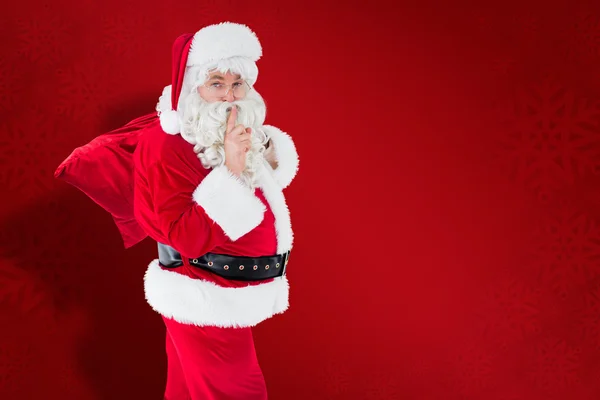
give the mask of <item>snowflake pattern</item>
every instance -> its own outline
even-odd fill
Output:
[[[26,179],[27,174],[25,170],[21,168],[16,168],[12,167],[6,162],[6,158],[2,157],[4,158],[0,158],[0,186],[8,193],[25,193],[28,187]]]
[[[336,360],[330,360],[328,363],[324,364],[324,369],[320,372],[325,384],[325,391],[330,398],[345,398],[348,394],[350,392],[351,380],[347,366]]]
[[[0,389],[9,393],[17,393],[26,385],[30,383],[29,372],[29,367],[35,358],[35,355],[30,344],[12,340],[9,344],[6,340],[0,341]]]
[[[573,28],[574,28],[574,34],[569,36],[573,38],[571,44],[571,48],[578,52],[579,58],[590,57],[596,60],[600,55],[600,18],[597,14],[583,13],[579,13],[576,18]]]
[[[556,390],[569,389],[574,387],[580,383],[580,379],[578,376],[580,365],[581,349],[577,347],[572,347],[564,340],[546,336],[538,341],[535,345],[529,349],[527,360],[530,367],[526,371],[531,384],[548,393]]]
[[[151,44],[146,38],[152,35],[152,30],[155,26],[147,15],[144,13],[135,12],[137,13],[128,13],[106,14],[101,20],[102,41],[99,45],[99,51],[112,53],[115,58],[124,60],[128,60],[142,54],[152,51]]]
[[[463,346],[459,350],[453,349],[459,353],[452,362],[450,370],[453,371],[455,379],[455,389],[460,392],[464,397],[475,396],[482,393],[495,391],[494,386],[495,371],[494,366],[496,362],[495,355],[489,349],[478,346],[471,345]]]
[[[47,9],[42,14],[40,9],[38,13],[28,14],[26,18],[17,18],[15,21],[17,28],[18,54],[23,57],[34,63],[41,68],[47,68],[59,62],[64,58],[65,52],[69,50],[69,46],[57,46],[56,43],[72,43],[72,38],[76,33],[73,25],[62,18],[63,13],[49,12],[50,5],[46,4],[41,7]]]
[[[16,100],[20,97],[18,92],[23,89],[21,85],[23,78],[23,72],[17,68],[18,64],[13,62],[8,58],[0,57],[0,108],[5,112],[13,111],[16,105]]]
[[[495,15],[491,15],[480,10],[474,9],[470,14],[467,20],[480,35],[494,41],[496,45],[494,50],[499,50],[503,48],[507,48],[511,50],[518,49],[524,52],[533,47],[538,46],[541,38],[540,17],[536,13],[523,11],[517,14],[510,14],[505,16]],[[521,45],[518,48],[513,45],[517,39]]]
[[[487,289],[476,309],[473,319],[479,336],[488,340],[499,346],[504,346],[509,342],[515,340],[522,340],[539,333],[541,330],[539,318],[540,310],[540,291],[512,276],[495,282],[493,286]]]
[[[390,400],[397,399],[400,395],[398,381],[397,370],[391,366],[385,369],[377,368],[373,368],[368,371],[365,371],[365,379],[368,383],[365,388],[365,393],[360,396],[366,400]]]
[[[0,271],[0,303],[5,307],[17,308],[25,315],[37,312],[48,302],[49,294],[42,283],[36,275],[15,266],[16,261],[4,258],[2,260],[2,268]]]
[[[538,13],[530,12],[520,12],[509,17],[507,26],[513,37],[518,39],[521,45],[519,48],[523,51],[527,52],[533,48],[540,45],[541,34],[540,31],[540,17]]]
[[[503,165],[507,174],[515,181],[527,186],[545,203],[561,187],[572,182],[578,177],[597,169],[600,159],[600,103],[579,97],[562,86],[546,82],[535,87],[516,89],[511,101],[498,109],[506,133],[498,141],[496,151],[497,162]]]
[[[63,154],[65,146],[60,146],[64,141],[61,136],[56,137],[61,130],[56,123],[38,117],[25,120],[21,124],[10,126],[4,124],[0,125],[4,134],[0,140],[0,168],[0,182],[5,182],[4,188],[18,191],[21,201],[14,206],[23,206],[28,203],[32,202],[50,192],[57,183],[52,176],[58,164],[69,154]],[[34,107],[30,111],[32,116],[43,115],[43,112]]]
[[[600,281],[597,280],[594,285],[583,292],[584,305],[577,310],[575,310],[574,315],[577,316],[577,331],[579,335],[579,339],[582,343],[586,343],[589,349],[594,351],[595,354],[600,353]],[[600,371],[600,365],[598,365],[596,370]],[[595,358],[596,362],[600,358]],[[598,376],[600,377],[600,372]]]
[[[505,57],[499,57],[493,58],[490,62],[489,68],[493,75],[500,78],[507,78],[511,76],[515,71],[518,64],[516,59],[513,57],[507,56]]]
[[[99,77],[102,73],[106,74],[106,70],[94,68],[92,60],[88,60],[77,67],[71,66],[64,69],[56,69],[56,94],[53,103],[48,106],[59,115],[65,118],[71,119],[80,126],[90,126],[90,122],[98,121],[107,114],[108,106],[114,98],[115,94],[114,88],[121,83],[112,81],[117,79],[114,75],[111,77],[105,76]]]
[[[553,217],[549,215],[539,228],[539,245],[533,248],[534,258],[537,262],[537,268],[539,272],[539,279],[546,287],[561,297],[566,297],[572,291],[578,292],[590,281],[600,276],[600,229],[598,221],[589,217],[583,213],[569,208],[561,208],[560,212],[555,210]]]

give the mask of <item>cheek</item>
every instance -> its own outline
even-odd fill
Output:
[[[211,96],[209,91],[206,87],[202,86],[197,89],[199,94],[202,98],[204,100],[208,102],[213,102],[217,100],[212,96]]]

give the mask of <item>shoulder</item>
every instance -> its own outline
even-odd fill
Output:
[[[166,134],[158,123],[148,128],[141,137],[136,150],[136,156],[141,165],[149,166],[158,163],[169,165],[188,165],[195,168],[198,167],[203,168],[199,159],[194,151],[194,146],[185,140],[178,134]]]
[[[167,154],[173,151],[176,152],[193,152],[193,146],[182,138],[180,134],[169,134],[164,132],[159,123],[157,123],[148,127],[142,135],[138,144],[139,149],[155,152],[162,154]]]

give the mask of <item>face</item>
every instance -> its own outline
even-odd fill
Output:
[[[224,74],[218,71],[211,71],[204,85],[198,88],[198,92],[203,99],[209,103],[216,102],[231,102],[242,99],[244,98],[248,88],[247,84],[239,75],[228,72]]]
[[[224,140],[226,128],[226,122],[229,116],[230,104],[236,104],[238,111],[236,123],[252,128],[251,143],[252,147],[246,154],[246,168],[240,177],[252,187],[257,179],[257,172],[261,167],[264,161],[263,152],[267,137],[261,128],[264,123],[266,114],[266,106],[260,94],[254,90],[236,73],[221,73],[215,69],[207,73],[207,78],[203,84],[197,88],[197,92],[184,96],[180,105],[183,114],[182,118],[181,135],[185,140],[194,145],[194,149],[205,168],[210,168],[224,163]]]

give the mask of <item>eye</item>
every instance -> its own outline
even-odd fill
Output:
[[[209,85],[214,88],[218,88],[222,87],[222,84],[218,82],[214,82]]]
[[[243,82],[236,82],[232,85],[235,87],[239,87],[243,85]]]

